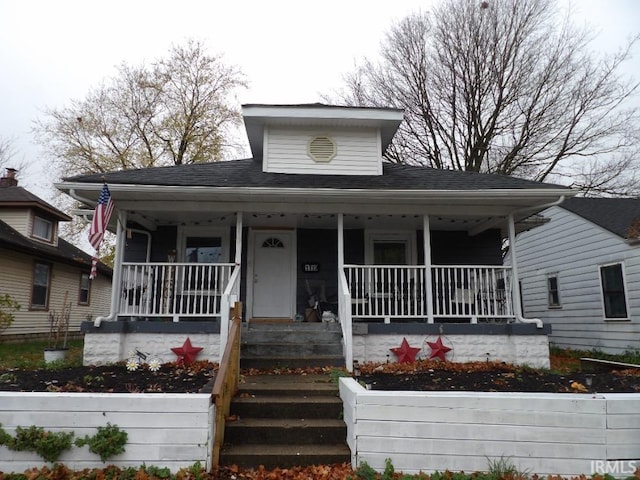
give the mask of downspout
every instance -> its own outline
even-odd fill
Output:
[[[538,328],[543,328],[543,322],[539,319],[535,319],[525,318],[522,313],[521,294],[520,290],[519,277],[516,253],[516,246],[515,224],[514,215],[519,212],[525,212],[529,210],[534,211],[540,211],[558,205],[564,201],[565,197],[563,194],[558,200],[532,208],[521,209],[512,211],[508,215],[508,231],[513,283],[512,294],[512,299],[516,320],[521,323],[535,323]]]
[[[112,321],[117,315],[119,307],[119,300],[120,286],[122,271],[122,265],[124,250],[124,235],[126,229],[122,226],[126,225],[126,212],[118,210],[115,252],[114,266],[112,282],[112,289],[110,309],[110,313],[105,317],[99,316],[94,321],[94,325],[96,328],[100,327],[102,321]]]

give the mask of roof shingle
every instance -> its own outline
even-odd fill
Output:
[[[127,184],[173,186],[236,187],[356,189],[369,190],[457,190],[565,188],[567,187],[500,175],[437,169],[387,163],[383,163],[383,175],[332,175],[271,173],[263,172],[261,160],[244,159],[212,163],[192,164],[150,168],[68,177],[63,180],[70,182],[93,183]]]

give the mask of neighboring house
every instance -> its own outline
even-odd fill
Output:
[[[222,343],[226,337],[230,304],[237,299],[244,303],[245,323],[273,320],[316,319],[329,310],[337,317],[343,332],[345,362],[350,369],[352,358],[367,360],[388,354],[388,349],[367,344],[368,334],[413,334],[412,341],[422,341],[426,334],[465,332],[497,332],[499,322],[504,333],[525,331],[543,334],[542,323],[517,316],[517,282],[512,282],[511,268],[502,266],[502,232],[514,235],[520,221],[571,192],[568,188],[505,176],[417,167],[383,162],[383,154],[403,119],[403,111],[392,109],[307,105],[245,105],[243,113],[253,159],[130,170],[67,178],[56,187],[93,209],[104,182],[108,183],[115,206],[111,227],[117,235],[112,306],[94,325],[93,332],[140,331],[146,322],[109,322],[113,320],[165,320],[163,329],[198,330],[217,323]],[[486,359],[489,355],[483,343],[477,358]],[[505,325],[512,321],[528,325]]]
[[[517,236],[516,247],[525,315],[534,316],[552,324],[553,332],[550,340],[556,345],[581,350],[596,349],[611,353],[621,353],[627,350],[640,350],[640,199],[590,198],[572,198],[542,212],[548,223]]]
[[[0,333],[0,341],[27,336],[46,336],[49,331],[48,317],[51,312],[61,313],[65,297],[70,307],[70,332],[79,332],[81,322],[108,309],[111,292],[112,269],[102,264],[98,264],[98,278],[89,280],[91,261],[90,256],[58,236],[59,222],[70,221],[70,217],[18,185],[14,170],[7,169],[5,176],[0,179],[0,295],[7,294],[22,306],[14,315],[15,319],[11,326]]]

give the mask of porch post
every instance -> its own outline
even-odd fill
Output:
[[[343,214],[339,212],[338,217],[338,236],[337,240],[338,244],[338,268],[342,271],[344,268],[344,221]]]
[[[126,233],[127,217],[127,212],[119,209],[117,213],[116,238],[114,264],[112,283],[112,297],[111,314],[113,314],[113,319],[117,321],[117,317],[120,312],[121,290],[122,266],[126,241],[125,237]]]
[[[243,219],[242,212],[238,211],[236,214],[236,231],[235,254],[235,264],[240,266],[242,258],[242,237]]]
[[[518,320],[522,318],[522,312],[520,286],[515,244],[516,244],[515,225],[514,217],[513,213],[509,213],[508,218],[508,227],[509,251],[511,260],[512,278],[512,300],[515,316]]]
[[[423,244],[424,254],[426,295],[427,315],[428,323],[434,323],[433,306],[433,288],[431,270],[432,265],[431,260],[430,224],[429,215],[424,214],[423,217]]]

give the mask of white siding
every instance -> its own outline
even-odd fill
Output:
[[[551,221],[545,225],[519,235],[516,243],[519,274],[521,280],[524,312],[526,317],[539,318],[552,325],[551,341],[554,345],[583,350],[597,349],[612,353],[621,353],[627,350],[640,349],[640,247],[627,245],[622,238],[560,207],[553,207],[543,213]],[[627,309],[631,320],[621,321],[605,320],[599,276],[599,265],[617,262],[623,263],[627,298]],[[549,308],[547,297],[547,277],[554,273],[558,278],[561,308]]]
[[[49,311],[29,309],[31,293],[34,257],[4,249],[0,249],[0,294],[7,293],[21,305],[21,309],[14,314],[15,318],[13,325],[0,334],[5,335],[36,334],[48,334],[48,314],[50,310],[61,311],[65,293],[68,292],[68,300],[71,304],[70,333],[79,331],[80,323],[89,316],[94,317],[109,314],[111,284],[111,280],[100,274],[92,281],[89,305],[79,305],[78,300],[81,271],[88,272],[88,267],[83,269],[60,263],[53,263],[49,304]]]
[[[279,173],[312,174],[369,175],[380,175],[382,171],[382,161],[379,131],[377,129],[333,128],[271,127],[265,131],[265,137],[263,167],[265,171]],[[328,136],[335,142],[337,149],[336,156],[329,162],[315,162],[307,153],[308,142],[316,136]]]
[[[123,453],[108,459],[106,464],[85,447],[73,447],[61,456],[60,461],[71,469],[102,468],[109,463],[121,468],[136,467],[145,464],[168,468],[173,472],[191,466],[197,461],[210,468],[215,409],[208,394],[92,394],[86,393],[0,392],[0,424],[12,436],[18,426],[25,427],[35,425],[45,430],[73,432],[76,438],[94,435],[99,427],[104,427],[108,423],[116,425],[129,436]],[[0,472],[21,472],[44,463],[42,458],[31,452],[17,452],[0,445]]]
[[[396,470],[407,474],[440,471],[487,471],[490,461],[509,460],[519,470],[542,475],[553,474],[567,476],[592,473],[594,462],[637,461],[640,435],[640,424],[636,420],[640,407],[640,394],[573,394],[474,392],[393,392],[364,390],[354,379],[342,378],[340,382],[340,395],[343,401],[349,446],[352,452],[352,465],[365,461],[379,472],[384,469],[386,459],[390,458]]]

